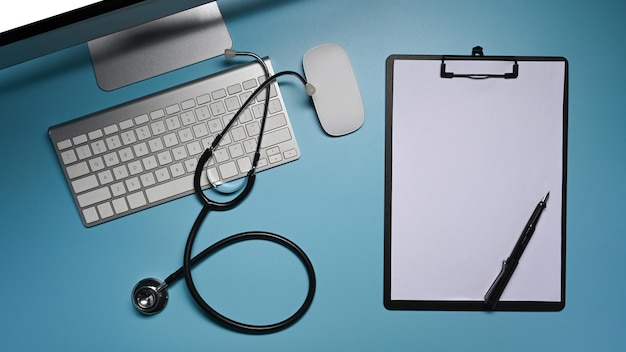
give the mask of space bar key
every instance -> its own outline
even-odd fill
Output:
[[[169,182],[163,183],[151,188],[146,189],[145,192],[149,202],[152,203],[160,201],[167,198],[172,197],[193,189],[193,179],[195,175],[192,174],[179,178]],[[209,183],[205,181],[207,177],[203,177],[201,183],[202,186],[204,186]]]

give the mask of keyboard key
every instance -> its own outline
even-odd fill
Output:
[[[193,140],[194,137],[190,128],[185,128],[187,129],[180,130],[178,133],[179,138],[181,143],[185,143],[190,141]]]
[[[253,92],[251,91],[247,91],[249,92],[245,92],[239,95],[240,99],[243,105],[244,104],[245,104],[252,95]]]
[[[126,202],[124,198],[119,198],[112,201],[112,204],[116,214],[121,214],[129,210]]]
[[[184,111],[185,110],[195,107],[195,101],[192,99],[188,99],[190,100],[183,101],[181,104],[181,105]]]
[[[215,150],[213,154],[213,158],[217,161],[215,162],[221,163],[227,161],[229,158],[229,156],[227,152],[224,148],[220,148],[220,149]]]
[[[260,127],[259,123],[255,122],[254,122],[246,125],[246,129],[248,134],[248,136],[252,137],[257,136],[260,132]]]
[[[117,132],[118,130],[118,129],[117,125],[110,125],[106,127],[105,126],[104,131],[105,135],[109,135]]]
[[[172,157],[170,152],[166,150],[166,151],[159,153],[157,156],[158,161],[160,165],[164,165],[168,164],[172,162]]]
[[[154,174],[151,172],[149,172],[140,176],[140,180],[143,186],[144,187],[148,187],[153,185],[157,182],[156,181]]]
[[[119,159],[117,155],[118,154],[114,152],[112,153],[111,153],[104,155],[104,160],[107,167],[110,167],[119,164]]]
[[[271,165],[272,164],[282,161],[283,159],[281,154],[275,154],[277,155],[273,155],[268,158],[268,159]]]
[[[104,141],[100,140],[91,144],[91,147],[94,154],[96,155],[104,153],[107,151]]]
[[[91,168],[92,171],[95,172],[103,169],[104,167],[104,162],[101,157],[97,157],[90,160],[89,159],[89,164]]]
[[[76,148],[76,152],[80,160],[83,160],[92,156],[91,150],[90,149],[88,145],[83,145]]]
[[[147,189],[146,190],[146,195],[150,203],[152,203],[160,201],[187,191],[193,188],[193,179],[195,175],[191,174]],[[208,183],[203,176],[201,179],[201,186],[205,187]]]
[[[252,105],[251,110],[253,117],[259,119],[263,117],[264,109],[264,108],[263,104],[258,104],[253,106]]]
[[[203,151],[202,147],[198,141],[193,141],[187,145],[188,153],[188,154],[192,156],[195,155],[202,153]]]
[[[268,109],[270,114],[275,114],[283,110],[282,105],[278,99],[272,99],[270,102]]]
[[[235,127],[231,129],[231,135],[234,141],[240,141],[246,138],[247,136],[244,127],[238,126],[240,127]]]
[[[241,105],[240,104],[239,99],[237,96],[233,96],[226,99],[224,101],[226,108],[229,112],[233,112],[239,109]]]
[[[120,129],[124,130],[127,129],[128,129],[134,126],[132,118],[127,120],[123,121],[119,123]]]
[[[210,95],[208,94],[204,94],[202,95],[197,97],[197,103],[200,105],[205,104],[211,101]]]
[[[186,149],[185,146],[180,146],[173,149],[172,150],[173,155],[175,160],[178,161],[183,159],[187,157],[188,156],[185,149]]]
[[[179,120],[178,116],[174,116],[170,117],[165,120],[168,130],[171,131],[175,130],[181,127],[181,124]]]
[[[84,209],[82,212],[86,223],[91,223],[95,222],[99,220],[99,216],[94,206],[90,208]]]
[[[218,116],[223,114],[226,113],[226,110],[223,102],[222,101],[218,101],[209,105],[211,112],[213,116]]]
[[[86,162],[80,162],[80,163],[69,166],[66,169],[69,178],[72,179],[82,176],[83,176],[89,173],[89,169]]]
[[[251,110],[249,108],[245,110],[244,110],[242,114],[239,117],[239,122],[244,123],[248,123],[246,122],[252,121],[253,118]]]
[[[131,175],[136,175],[144,171],[141,163],[139,160],[136,160],[128,164],[129,171]]]
[[[241,144],[234,144],[228,147],[228,148],[231,158],[238,158],[245,154],[242,146]]]
[[[111,187],[111,191],[113,196],[116,197],[120,196],[126,193],[126,189],[123,182],[119,182],[109,186]]]
[[[184,163],[186,170],[190,173],[195,172],[197,165],[197,159],[193,158],[191,159],[185,160]],[[213,162],[213,161],[212,159],[209,164],[210,166]]]
[[[148,154],[149,152],[146,143],[141,143],[133,146],[133,149],[137,157],[141,157]]]
[[[149,118],[147,114],[143,114],[143,115],[138,116],[134,119],[136,124],[139,125],[140,125],[149,121]]]
[[[181,163],[177,163],[175,164],[170,166],[170,170],[172,175],[172,177],[177,177],[183,175],[185,172],[185,170],[182,164]]]
[[[84,134],[82,134],[78,136],[72,138],[72,140],[75,145],[79,145],[88,141],[87,136]]]
[[[127,198],[128,203],[131,209],[133,209],[146,205],[147,203],[145,198],[143,192],[140,191],[130,195]]]
[[[257,143],[256,139],[248,139],[250,140],[246,140],[243,144],[246,151],[246,153],[252,153],[256,151]]]
[[[298,151],[297,153],[296,149],[289,149],[283,153],[285,159],[288,159],[296,157],[298,155]]]
[[[280,143],[285,142],[291,139],[292,137],[289,129],[284,128],[282,129],[271,132],[266,133],[263,137],[261,147],[264,148]]]
[[[151,137],[151,135],[148,127],[146,126],[142,126],[135,130],[137,135],[137,138],[140,140],[144,140]]]
[[[156,138],[149,141],[148,144],[152,153],[155,153],[162,150],[164,148],[163,143],[160,138]]]
[[[167,107],[166,108],[166,113],[169,115],[176,114],[174,113],[180,112],[180,108],[178,104],[174,104]]]
[[[157,158],[153,155],[151,155],[147,157],[143,159],[142,158],[142,163],[145,170],[150,170],[157,167],[158,165],[156,159]]]
[[[100,184],[107,184],[111,182],[113,182],[113,177],[111,171],[112,170],[106,170],[99,173],[98,174],[98,179],[100,182]]]
[[[182,124],[185,126],[187,126],[196,122],[195,117],[193,111],[188,111],[183,113],[179,116],[181,116]]]
[[[137,139],[136,140],[135,134],[131,129],[130,131],[126,131],[121,134],[122,143],[125,145],[127,145],[135,143]]]
[[[250,159],[249,157],[245,157],[237,160],[237,163],[240,171],[242,172],[246,172],[252,168],[252,164]]]
[[[203,123],[201,123],[194,126],[193,127],[194,135],[197,137],[195,138],[200,138],[209,134],[208,130],[205,124]]]
[[[114,215],[113,210],[110,203],[106,202],[97,206],[98,211],[102,219],[110,217]]]
[[[258,86],[256,79],[252,78],[254,79],[250,79],[243,82],[243,88],[247,90],[252,89]]]
[[[197,109],[196,110],[196,114],[199,121],[201,121],[210,118],[210,114],[209,109],[205,106],[204,106]]]
[[[233,95],[241,92],[242,91],[242,87],[241,84],[238,83],[227,87],[228,94]]]
[[[113,150],[121,147],[122,145],[119,136],[115,135],[112,136],[105,139],[107,146],[109,150]]]
[[[122,162],[126,162],[131,160],[135,157],[134,156],[130,147],[126,147],[128,148],[121,149],[119,152],[120,160]]]
[[[208,122],[208,126],[211,133],[218,133],[222,131],[223,129],[223,125],[221,120],[219,119],[213,119]]]
[[[93,174],[80,179],[75,180],[71,183],[75,193],[81,193],[88,190],[96,187],[99,185],[95,174],[94,176]]]
[[[167,169],[168,168],[162,168],[155,171],[155,175],[157,182],[162,182],[168,180],[170,177],[169,173]]]
[[[77,159],[76,155],[74,151],[70,149],[61,153],[61,157],[63,161],[64,164],[67,165],[77,161]]]
[[[272,156],[280,153],[280,148],[278,147],[274,147],[266,149],[266,155],[268,156]]]
[[[276,128],[282,127],[287,125],[287,123],[284,113],[283,115],[282,113],[277,115],[271,116],[267,118],[265,127],[266,131],[270,131]]]
[[[224,89],[218,89],[220,90],[213,91],[211,94],[214,100],[218,100],[223,98],[226,97],[226,90]]]
[[[95,130],[94,130],[88,133],[88,136],[90,140],[94,140],[103,136],[103,134],[101,130],[99,129]]]
[[[236,165],[234,161],[231,161],[226,163],[219,166],[219,170],[221,175],[222,175],[222,179],[227,179],[235,176],[239,173],[238,172]]]
[[[71,147],[72,145],[72,143],[70,139],[66,139],[57,143],[57,147],[59,150],[63,150]]]
[[[113,172],[116,180],[122,180],[129,176],[129,174],[127,169],[125,165],[121,165],[113,169]]]
[[[125,181],[126,187],[129,193],[137,190],[140,189],[140,184],[139,179],[138,177],[134,177]]]
[[[154,120],[164,117],[165,115],[164,111],[162,109],[158,109],[158,110],[153,111],[149,114],[151,119]]]
[[[171,133],[164,136],[163,137],[165,143],[165,147],[169,148],[178,144],[178,139],[175,133]]]
[[[158,121],[150,125],[153,135],[156,135],[161,134],[166,132],[166,128],[164,123],[162,122],[164,121]]]
[[[86,207],[103,201],[111,198],[111,194],[108,187],[104,187],[97,189],[77,196],[78,203],[83,207]]]

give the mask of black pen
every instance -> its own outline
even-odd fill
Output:
[[[538,221],[543,210],[546,206],[550,192],[548,192],[538,204],[533,212],[508,259],[504,261],[500,272],[484,297],[485,302],[489,310],[494,310],[502,294],[514,272],[522,255],[536,228]]]

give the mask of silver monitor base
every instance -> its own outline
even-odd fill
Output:
[[[106,91],[110,91],[207,59],[223,54],[224,50],[232,47],[232,40],[221,15],[217,2],[212,2],[138,26],[90,41],[88,44],[97,81],[100,88]]]

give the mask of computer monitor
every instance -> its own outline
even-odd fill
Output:
[[[21,0],[12,2],[4,1],[0,7],[0,70],[44,55],[82,43],[88,42],[98,82],[102,89],[111,90],[217,55],[232,44],[216,3],[211,0],[106,0],[102,1],[82,0]],[[167,57],[168,52],[183,52],[183,58]],[[167,50],[162,47],[171,45],[177,46],[185,45],[185,49]],[[191,39],[202,43],[191,44],[188,39],[191,34]],[[148,62],[141,62],[142,58],[150,58]],[[155,53],[159,54],[159,60],[154,60]],[[187,17],[181,21],[181,15]],[[134,69],[133,64],[140,65]]]

